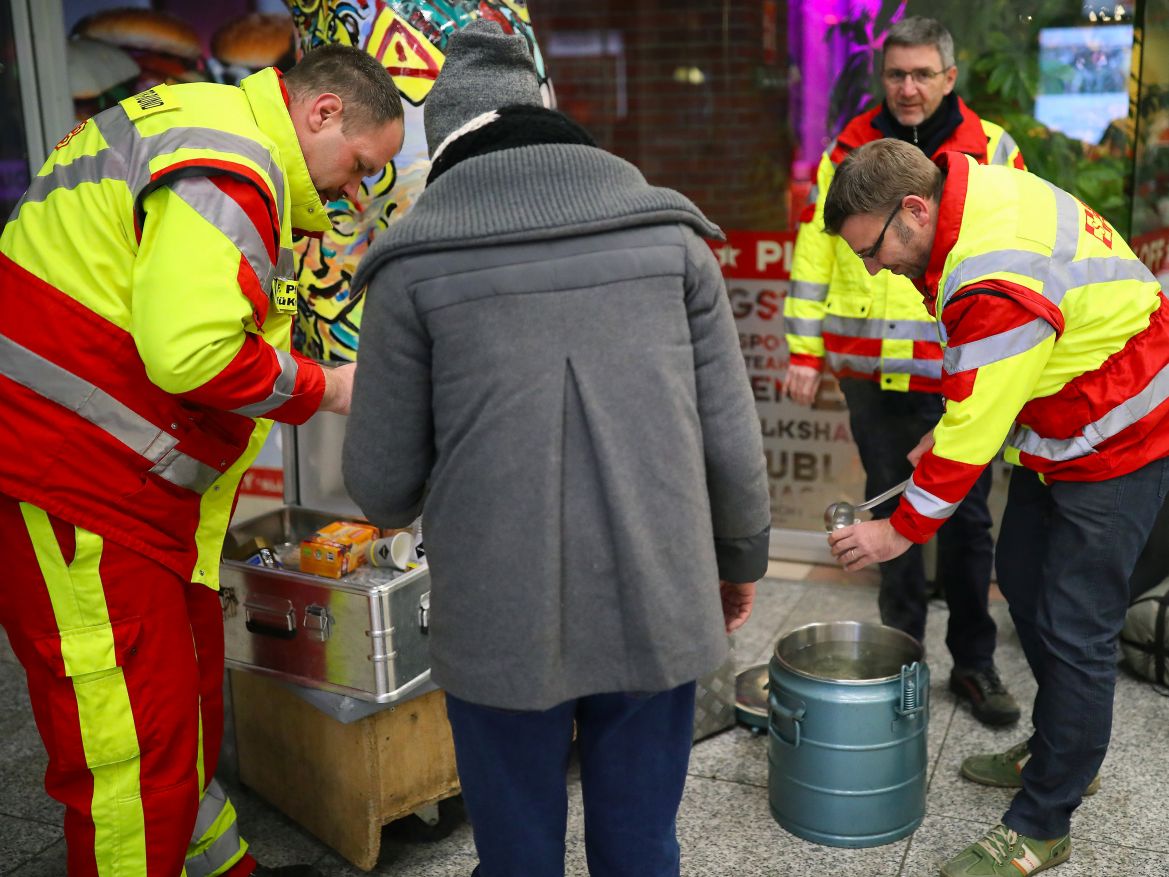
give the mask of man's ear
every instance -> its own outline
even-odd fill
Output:
[[[953,90],[955,86],[958,73],[956,66],[952,66],[945,71],[945,77],[943,87],[943,93],[948,96]]]
[[[910,214],[913,221],[920,227],[928,227],[935,208],[931,201],[916,195],[908,195],[903,198],[902,205]]]
[[[340,124],[343,105],[341,98],[335,94],[327,92],[319,95],[311,102],[307,115],[307,121],[310,129],[314,133],[329,124]]]

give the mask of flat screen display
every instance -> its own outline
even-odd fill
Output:
[[[1048,127],[1089,143],[1098,143],[1111,121],[1128,116],[1128,82],[1131,64],[1133,29],[1131,25],[1047,28],[1040,30],[1039,41],[1040,82],[1036,102],[1035,117]]]

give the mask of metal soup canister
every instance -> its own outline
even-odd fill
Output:
[[[792,834],[814,842],[836,847],[868,847],[896,841],[912,833],[921,822],[925,812],[929,673],[920,643],[905,633],[877,623],[845,621],[805,625],[780,637],[769,665],[768,727],[769,801],[774,819]]]

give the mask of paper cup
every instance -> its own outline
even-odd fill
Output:
[[[406,570],[412,547],[412,535],[408,532],[399,532],[392,536],[379,539],[370,544],[369,553],[369,561],[372,567],[388,568],[402,571]]]

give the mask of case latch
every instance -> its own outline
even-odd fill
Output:
[[[327,608],[316,604],[311,604],[305,607],[303,626],[316,640],[327,641],[331,632],[331,620]]]

